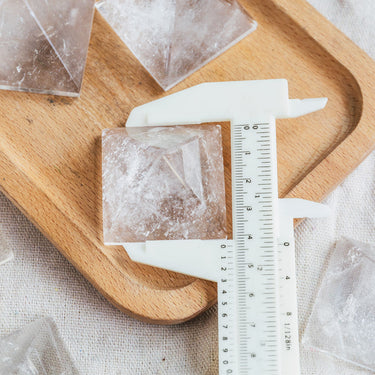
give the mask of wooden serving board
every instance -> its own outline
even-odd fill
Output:
[[[216,284],[133,263],[121,247],[104,247],[102,239],[101,179],[101,131],[105,128],[124,126],[130,111],[136,106],[166,95],[158,86],[101,17],[96,13],[81,98],[77,99],[4,91],[0,92],[0,151],[1,189],[40,229],[87,279],[112,303],[126,313],[149,322],[172,324],[189,320],[216,302]],[[241,0],[242,4],[259,23],[258,30],[174,88],[168,94],[202,82],[278,78],[287,78],[290,83],[290,97],[295,98],[328,96],[329,102],[326,110],[295,120],[278,121],[278,151],[280,196],[297,197],[320,201],[353,170],[375,145],[375,96],[371,86],[375,72],[375,62],[303,0]],[[229,219],[230,215],[230,144],[228,123],[223,128]]]

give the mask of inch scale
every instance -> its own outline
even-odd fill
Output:
[[[148,241],[144,243],[121,243],[134,261],[218,282],[219,366],[221,375],[299,375],[299,349],[293,218],[321,217],[329,215],[329,208],[320,204],[298,199],[279,199],[277,181],[276,118],[298,117],[324,108],[328,99],[289,100],[287,80],[268,80],[213,83],[201,84],[136,108],[131,112],[126,127],[182,125],[231,120],[232,168],[233,230],[233,240]]]

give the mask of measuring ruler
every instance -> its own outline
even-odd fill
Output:
[[[286,80],[207,83],[190,88],[136,108],[131,112],[126,127],[182,125],[231,120],[233,240],[147,241],[143,243],[128,243],[122,244],[134,261],[218,282],[219,366],[221,375],[299,375],[299,349],[293,219],[303,217],[320,217],[329,215],[329,209],[323,205],[298,199],[279,199],[277,179],[276,118],[298,117],[324,108],[327,99],[289,100],[288,85]]]
[[[252,122],[236,125],[232,124],[232,151],[233,241],[223,242],[220,246],[220,276],[218,282],[219,348],[220,374],[299,374],[298,324],[295,285],[293,233],[280,235],[277,184],[276,131],[274,118],[267,122]]]

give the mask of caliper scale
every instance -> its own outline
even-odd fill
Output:
[[[126,127],[161,126],[196,124],[219,121],[231,121],[233,239],[164,241],[152,241],[122,244],[134,261],[218,282],[219,365],[220,374],[259,375],[299,375],[299,350],[293,219],[305,217],[321,217],[329,215],[329,209],[324,205],[298,199],[278,199],[276,136],[275,119],[301,116],[325,108],[327,99],[290,100],[288,96],[288,84],[286,80],[267,80],[213,83],[207,83],[196,86],[136,108],[131,112]]]

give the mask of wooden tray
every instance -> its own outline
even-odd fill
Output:
[[[104,128],[124,126],[129,113],[133,107],[165,95],[102,18],[96,13],[81,99],[77,99],[2,91],[0,95],[0,149],[1,189],[40,229],[87,279],[111,302],[121,310],[146,321],[167,324],[183,322],[197,315],[216,302],[216,284],[133,263],[121,247],[104,247],[102,242],[101,177],[101,132]],[[274,78],[287,78],[290,83],[290,94],[292,98],[328,96],[330,102],[325,110],[296,120],[283,120],[278,122],[278,143],[280,195],[310,199],[319,201],[349,174],[373,148],[375,143],[375,100],[371,86],[375,72],[375,63],[362,51],[303,0],[243,0],[242,4],[259,23],[258,30],[173,89],[169,93],[206,81],[240,80]],[[228,124],[223,125],[227,186],[230,193],[230,153]]]

